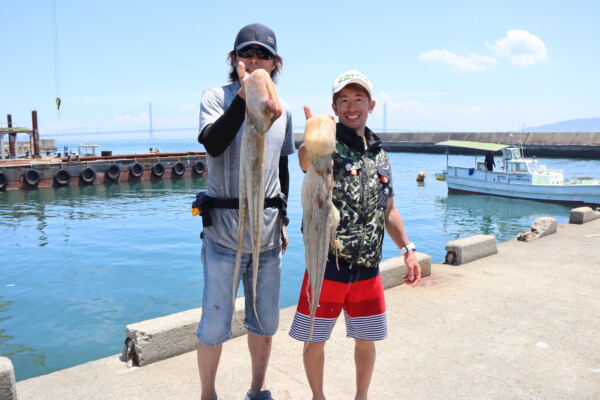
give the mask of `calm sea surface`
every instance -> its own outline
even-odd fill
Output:
[[[205,182],[199,178],[23,191],[0,192],[0,356],[11,358],[18,381],[119,353],[125,338],[125,325],[201,306],[202,288],[200,217],[191,217],[190,206],[197,192],[204,188]],[[494,234],[499,242],[514,238],[540,216],[552,216],[562,223],[568,221],[570,207],[526,200],[515,200],[489,196],[448,194],[445,182],[435,181],[434,173],[446,167],[446,155],[391,153],[396,203],[402,216],[410,238],[420,251],[430,255],[434,263],[443,262],[446,242],[478,234]],[[281,298],[281,308],[296,304],[304,268],[304,251],[300,228],[301,213],[300,192],[303,177],[294,154],[290,161],[291,172],[289,246],[284,258]],[[100,142],[102,150],[112,150],[114,155],[147,151],[149,147],[159,147],[161,152],[202,150],[194,141],[140,142]],[[550,168],[564,169],[566,177],[598,175],[600,161],[564,159],[539,159]],[[400,254],[387,236],[384,245],[384,258],[396,257]],[[453,164],[472,165],[474,156],[449,156]],[[417,185],[415,178],[420,170],[427,174],[425,185]],[[76,151],[76,142],[69,147]]]

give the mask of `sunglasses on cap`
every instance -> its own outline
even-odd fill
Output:
[[[247,58],[252,58],[255,53],[259,59],[265,60],[269,60],[273,59],[275,55],[263,47],[259,47],[255,48],[250,46],[246,46],[236,52],[238,57]]]

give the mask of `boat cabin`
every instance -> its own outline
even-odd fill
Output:
[[[521,149],[520,148],[512,147],[506,147],[502,149],[501,149],[503,153],[503,159],[506,160],[517,160],[522,159]]]
[[[537,172],[546,171],[546,166],[539,164],[539,161],[535,159],[524,159],[520,148],[512,147],[507,147],[502,149],[504,163],[506,172],[523,173],[533,173]]]

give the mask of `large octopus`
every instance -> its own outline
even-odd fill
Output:
[[[235,309],[236,285],[239,276],[247,218],[249,218],[253,266],[253,305],[255,314],[260,323],[259,317],[256,309],[256,287],[258,272],[264,211],[265,189],[265,148],[266,134],[275,120],[281,116],[282,108],[273,82],[268,72],[259,68],[248,75],[245,79],[246,114],[241,145],[239,183],[239,220],[236,261],[234,273],[233,288],[233,303]],[[239,70],[244,67],[241,63]]]
[[[305,259],[308,276],[307,295],[309,301],[310,319],[309,337],[307,343],[311,341],[312,337],[315,317],[318,306],[330,246],[334,249],[340,249],[340,242],[336,240],[335,233],[340,220],[340,214],[332,202],[332,191],[334,182],[332,154],[335,150],[336,142],[336,129],[335,124],[330,116],[318,115],[307,119],[304,136],[304,144],[310,161],[310,165],[304,178],[302,187],[303,227],[303,238],[305,246]]]

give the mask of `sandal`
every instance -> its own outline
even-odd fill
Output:
[[[245,400],[275,400],[271,397],[271,393],[269,390],[265,390],[260,392],[256,395],[251,397],[250,395],[250,391],[248,391],[244,399]]]

